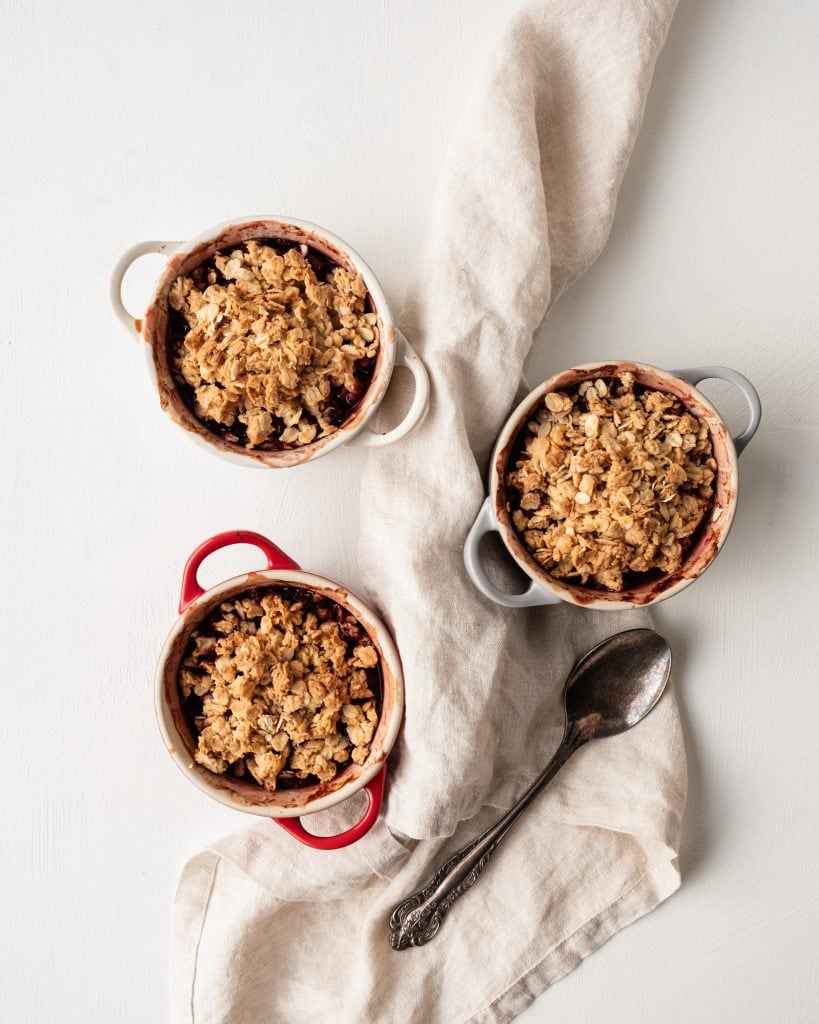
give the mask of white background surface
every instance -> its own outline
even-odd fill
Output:
[[[2,515],[3,785],[0,1019],[4,1024],[143,1024],[164,1021],[169,912],[175,879],[186,857],[246,820],[197,794],[164,754],[152,715],[153,661],[174,618],[181,567],[192,547],[215,531],[239,527],[265,532],[307,567],[355,584],[360,453],[343,451],[287,475],[230,466],[197,449],[160,413],[136,340],[128,338],[106,305],[106,277],[121,249],[144,237],[186,238],[237,214],[288,213],[324,224],[366,255],[396,306],[424,234],[437,176],[460,111],[515,0],[317,3],[245,2],[23,4],[2,0],[2,283]],[[683,887],[666,905],[621,934],[535,1003],[520,1019],[634,1024],[812,1022],[817,1019],[817,663],[816,652],[817,366],[817,6],[804,2],[682,0],[661,58],[609,245],[596,267],[559,302],[538,339],[529,379],[593,358],[637,358],[666,367],[722,362],[748,374],[763,394],[764,426],[741,460],[741,497],[733,533],[716,566],[693,587],[658,610],[657,623],[673,642],[692,781],[682,854]],[[214,556],[205,582],[260,563],[258,553]],[[128,297],[138,313],[157,267],[149,259],[129,281]],[[732,423],[740,405],[711,389]]]

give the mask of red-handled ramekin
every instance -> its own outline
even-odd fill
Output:
[[[403,677],[399,655],[388,629],[380,617],[356,595],[332,580],[301,570],[295,562],[261,534],[245,531],[231,531],[214,536],[200,545],[190,557],[184,569],[179,608],[181,615],[166,641],[157,665],[155,695],[157,719],[166,747],[181,770],[199,789],[228,807],[271,818],[306,845],[318,849],[338,849],[359,840],[374,824],[379,814],[384,788],[386,759],[397,738],[402,719],[404,702]],[[268,792],[253,782],[214,773],[193,761],[194,739],[183,714],[177,675],[191,633],[218,604],[254,587],[289,584],[327,598],[351,612],[367,632],[379,655],[382,687],[380,716],[365,764],[350,763],[331,781]],[[207,591],[197,582],[198,567],[208,555],[231,544],[252,544],[267,556],[267,568],[228,579]],[[362,789],[366,790],[367,806],[362,818],[349,830],[333,836],[317,836],[305,830],[299,818],[334,806]]]

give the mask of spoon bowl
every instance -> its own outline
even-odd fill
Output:
[[[667,683],[671,668],[671,649],[667,641],[653,630],[643,628],[620,632],[606,639],[583,656],[576,664],[567,680],[564,696],[568,728],[573,727],[578,730],[584,741],[616,735],[633,727],[656,705]]]

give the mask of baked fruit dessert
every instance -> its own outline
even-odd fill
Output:
[[[382,691],[379,653],[363,626],[347,609],[319,593],[297,587],[280,585],[250,589],[220,604],[191,634],[177,675],[182,707],[194,739],[194,760],[211,772],[252,780],[268,790],[330,781],[350,763],[365,763],[379,718]]]
[[[551,576],[615,592],[679,570],[713,501],[716,464],[708,426],[690,413],[677,397],[636,383],[633,374],[625,372],[616,377],[585,380],[571,390],[550,392],[524,429],[505,479],[513,525],[529,553]]]
[[[336,432],[359,406],[372,379],[379,347],[378,319],[361,275],[336,264],[312,247],[273,238],[252,240],[219,251],[199,266],[176,278],[169,291],[168,360],[175,382],[188,408],[209,431],[243,448],[275,451],[304,446]]]

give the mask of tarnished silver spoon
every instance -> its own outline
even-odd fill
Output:
[[[576,750],[592,739],[614,736],[631,728],[647,715],[659,700],[670,674],[671,652],[668,642],[652,629],[633,629],[613,635],[588,652],[572,669],[564,689],[566,724],[561,744],[545,769],[508,812],[477,838],[448,860],[424,887],[399,904],[390,917],[390,945],[397,950],[425,944],[438,932],[444,915],[458,898],[473,885],[490,857],[514,823]]]

